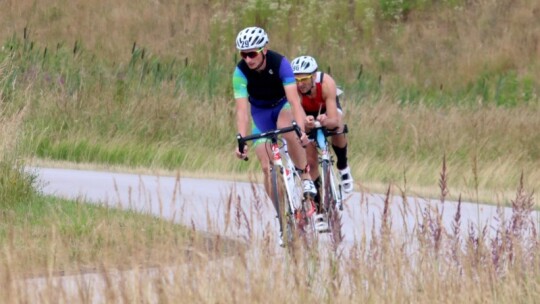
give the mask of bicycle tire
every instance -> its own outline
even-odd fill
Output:
[[[302,180],[292,161],[285,152],[285,166],[282,170],[286,170],[283,175],[283,180],[287,185],[288,195],[283,195],[283,199],[287,207],[288,225],[290,225],[295,241],[301,241],[306,248],[310,248],[316,239],[315,223],[312,219],[314,212],[312,199],[304,197]]]
[[[310,248],[317,237],[317,233],[315,227],[315,223],[313,219],[315,212],[313,208],[314,204],[311,198],[304,197],[303,192],[303,188],[302,181],[298,173],[295,173],[294,178],[296,191],[298,191],[298,195],[294,198],[298,202],[294,204],[295,210],[294,218],[296,226],[296,236],[301,238],[307,248]]]
[[[282,167],[274,165],[271,168],[272,194],[272,201],[276,210],[279,224],[279,228],[282,236],[283,246],[288,248],[294,240],[295,228],[294,222],[292,214],[289,209],[288,195],[285,188],[283,179],[278,177],[277,170],[280,170],[280,176],[283,176]]]
[[[340,244],[343,238],[341,231],[341,217],[338,211],[337,202],[339,198],[339,194],[336,185],[336,180],[332,170],[332,165],[330,161],[323,161],[321,165],[322,169],[321,180],[322,184],[321,188],[323,192],[322,201],[323,199],[324,212],[326,212],[331,237],[335,243]]]
[[[334,169],[331,165],[330,167],[330,177],[332,193],[334,199],[334,203],[335,207],[341,211],[343,210],[342,203],[343,198],[342,193],[342,188],[338,181],[338,179]],[[333,161],[330,161],[331,164],[333,164]]]
[[[308,211],[311,206],[311,201],[304,198],[302,180],[292,161],[289,156],[286,150],[284,154],[285,169],[288,174],[289,180],[286,177],[283,179],[287,181],[290,196],[286,198],[289,208],[290,213],[293,214],[294,220],[296,224],[296,230],[299,235],[308,232],[307,228],[308,224],[311,224],[311,231],[314,231],[314,222],[309,220],[309,213]]]
[[[322,192],[321,197],[321,207],[323,212],[328,212],[333,200],[332,194],[331,183],[331,175],[329,170],[331,165],[329,161],[323,160],[321,163],[321,188]]]

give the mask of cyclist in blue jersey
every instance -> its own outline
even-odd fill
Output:
[[[305,151],[301,144],[307,144],[308,140],[304,130],[305,113],[301,106],[294,76],[290,63],[283,55],[268,49],[266,45],[269,41],[267,33],[260,27],[249,27],[239,32],[236,41],[236,46],[242,58],[237,65],[233,75],[233,82],[234,96],[236,100],[236,116],[238,133],[242,136],[248,135],[249,129],[249,112],[252,119],[251,134],[260,133],[275,129],[291,126],[294,119],[302,130],[302,137],[300,142],[294,132],[284,134],[288,147],[288,151],[303,180],[303,190],[305,196],[314,197],[317,192],[309,173]],[[267,193],[271,197],[270,164],[271,151],[263,139],[253,143],[253,147],[261,165],[264,175],[264,185]],[[237,157],[242,159],[247,156],[247,146],[242,154],[237,147],[236,152]]]

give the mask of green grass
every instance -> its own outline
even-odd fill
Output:
[[[92,205],[79,201],[72,201],[41,195],[33,176],[5,164],[0,169],[2,176],[0,180],[0,187],[2,210],[0,214],[0,245],[9,252],[11,259],[10,269],[17,272],[37,274],[49,271],[61,271],[68,272],[77,270],[78,266],[96,268],[104,262],[121,267],[136,264],[146,265],[153,262],[157,254],[161,257],[185,250],[189,238],[193,238],[193,233],[182,227],[150,215],[140,214],[133,211],[123,211],[101,205]],[[159,252],[163,246],[167,247],[167,252]],[[2,260],[7,257],[3,255]]]
[[[527,234],[538,224],[521,217],[531,210],[540,181],[540,123],[538,42],[540,5],[537,1],[385,0],[339,1],[171,1],[49,1],[45,4],[24,0],[7,2],[0,13],[0,219],[0,263],[5,271],[0,281],[8,294],[2,300],[30,302],[14,283],[30,274],[93,270],[103,271],[120,268],[139,269],[154,262],[161,269],[174,264],[187,266],[175,274],[179,281],[151,280],[136,274],[134,284],[124,281],[121,289],[109,285],[104,297],[110,302],[144,302],[156,300],[149,287],[153,287],[162,302],[306,302],[321,301],[345,303],[414,302],[532,302],[538,298],[539,283],[536,235]],[[461,237],[454,231],[439,229],[435,214],[421,213],[418,229],[407,235],[386,235],[386,228],[374,233],[369,244],[362,238],[346,258],[333,251],[323,258],[313,251],[302,251],[291,259],[273,251],[266,238],[260,242],[258,259],[246,254],[242,246],[232,248],[233,258],[215,261],[222,253],[219,236],[209,239],[154,217],[43,196],[34,188],[34,177],[22,174],[21,158],[31,157],[108,166],[119,166],[224,175],[260,174],[257,161],[241,162],[234,158],[236,128],[230,75],[238,58],[233,41],[241,27],[261,25],[270,33],[270,47],[291,58],[305,53],[316,57],[322,70],[331,74],[346,93],[343,103],[350,131],[349,158],[358,189],[381,193],[392,184],[408,194],[439,197],[441,174],[449,197],[514,205],[515,214],[499,229],[496,240],[487,240],[482,227],[471,227],[462,240],[465,247],[456,247]],[[55,286],[39,299],[63,299],[62,291]],[[418,241],[411,254],[404,254],[414,239]]]
[[[21,275],[25,276],[61,273],[67,274],[82,271],[97,271],[105,265],[117,269],[154,266],[163,263],[174,263],[174,259],[191,251],[197,251],[220,255],[227,254],[236,243],[225,241],[217,245],[212,237],[204,236],[184,227],[148,214],[116,209],[112,206],[101,204],[89,204],[81,200],[68,200],[42,195],[36,192],[24,193],[19,189],[9,188],[8,191],[18,195],[16,200],[11,200],[9,206],[4,205],[0,214],[0,245],[4,250],[0,257],[3,264],[9,261],[9,271],[17,276]],[[0,189],[4,190],[4,186],[0,184]]]
[[[381,226],[375,227],[369,236],[365,230],[353,245],[342,251],[324,243],[320,249],[307,248],[302,241],[289,250],[278,248],[267,237],[273,230],[266,231],[262,239],[247,239],[249,252],[244,245],[224,240],[220,236],[206,237],[151,216],[38,195],[24,202],[2,209],[0,225],[0,263],[5,267],[0,282],[5,288],[4,301],[59,300],[69,302],[87,302],[95,296],[110,302],[146,302],[158,298],[164,302],[173,302],[179,298],[189,302],[243,301],[272,303],[322,301],[345,303],[372,302],[399,302],[432,303],[434,299],[441,301],[463,302],[478,298],[483,301],[504,302],[534,301],[539,295],[539,277],[535,271],[539,262],[537,236],[530,233],[538,224],[531,220],[532,195],[520,184],[513,202],[513,214],[498,225],[486,229],[495,229],[496,235],[488,238],[483,227],[470,226],[465,232],[460,230],[460,212],[456,213],[452,229],[445,228],[437,219],[440,214],[432,209],[419,210],[416,229],[407,231],[386,212],[380,214]],[[258,220],[254,210],[228,213],[227,221],[244,228],[254,227]],[[69,287],[56,283],[59,277],[69,281],[76,278],[76,285]],[[33,288],[34,280],[23,281],[39,275],[40,288]],[[94,275],[86,278],[71,276],[80,273]],[[248,212],[245,221],[239,220],[242,212]],[[441,181],[440,189],[443,194],[447,185]],[[440,178],[449,173],[443,170]],[[268,273],[272,273],[272,280],[268,280]],[[390,289],[384,286],[398,286]]]
[[[128,40],[122,35],[103,45],[103,34],[123,27],[98,24],[88,37],[71,39],[59,24],[69,25],[74,7],[70,5],[56,6],[50,29],[38,35],[29,26],[1,34],[5,40],[0,54],[2,110],[9,114],[26,109],[21,137],[17,142],[25,156],[65,161],[158,169],[213,172],[218,174],[258,172],[257,164],[237,162],[233,156],[236,128],[230,76],[238,57],[232,45],[237,30],[243,26],[233,17],[243,16],[241,23],[255,22],[267,28],[274,48],[290,57],[307,52],[317,57],[322,70],[333,75],[346,92],[342,101],[351,132],[349,150],[353,172],[360,186],[400,183],[404,176],[411,186],[419,189],[433,186],[444,156],[452,172],[450,179],[456,195],[462,192],[513,192],[517,178],[523,171],[527,187],[537,191],[540,160],[538,130],[540,126],[536,48],[534,40],[515,26],[530,20],[531,30],[538,26],[537,20],[525,13],[536,10],[538,5],[524,1],[514,4],[505,17],[509,24],[506,32],[495,20],[507,2],[470,4],[460,1],[416,1],[404,3],[390,0],[325,4],[325,11],[314,0],[277,6],[273,1],[252,1],[244,5],[238,2],[213,4],[216,14],[203,19],[212,22],[195,24],[175,17],[183,13],[164,4],[157,9],[167,12],[157,21],[152,14],[145,15],[144,24],[158,24],[154,27],[141,27],[129,17],[144,10],[146,4],[138,2],[124,12],[124,27],[135,29],[145,38]],[[52,12],[35,5],[24,12],[37,24]],[[193,16],[206,16],[205,5],[192,3]],[[298,28],[290,25],[299,22],[314,31],[298,33]],[[170,33],[166,48],[157,37],[164,33]],[[175,22],[184,22],[185,33],[175,31]],[[177,38],[191,43],[175,49]],[[286,23],[288,35],[275,35]],[[12,10],[7,10],[5,21],[12,17]],[[474,186],[482,189],[471,189],[471,180],[475,180]],[[306,19],[307,14],[320,17]],[[494,201],[489,195],[484,200]]]
[[[101,61],[81,46],[75,54],[69,52],[62,46],[42,57],[43,50],[36,46],[29,48],[26,42],[14,38],[8,43],[10,51],[3,51],[5,68],[4,87],[10,88],[5,96],[12,111],[28,106],[22,145],[27,156],[81,163],[94,163],[160,169],[211,172],[221,175],[229,173],[258,172],[256,164],[241,164],[233,157],[235,126],[234,102],[231,97],[230,71],[217,62],[203,67],[143,53],[142,49],[135,47],[131,56],[120,62]],[[456,188],[455,197],[461,193],[490,192],[513,193],[518,175],[524,172],[528,187],[538,190],[538,171],[531,169],[540,166],[538,144],[539,106],[533,81],[529,78],[522,79],[515,73],[481,75],[483,80],[463,91],[443,88],[436,90],[403,86],[396,88],[364,72],[350,85],[362,91],[350,90],[342,101],[351,132],[349,150],[352,168],[357,181],[364,185],[377,185],[400,182],[405,175],[412,188],[426,188],[435,185],[442,158],[446,157],[452,171],[451,184]],[[470,179],[478,180],[478,189],[471,189]],[[486,195],[483,200],[495,202],[494,195]],[[26,93],[25,98],[16,97],[17,91]],[[384,186],[376,186],[375,191],[384,191]],[[470,200],[479,198],[466,196]]]

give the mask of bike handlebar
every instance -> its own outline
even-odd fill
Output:
[[[333,130],[329,130],[325,127],[321,126],[320,122],[319,121],[315,121],[315,128],[311,129],[309,133],[308,134],[308,138],[312,139],[316,138],[317,130],[322,130],[325,137],[348,133],[348,127],[345,123],[342,131],[338,131],[336,130],[337,128]]]
[[[301,129],[294,120],[291,126],[283,128],[255,134],[253,134],[243,137],[238,132],[237,136],[238,146],[240,153],[243,153],[247,141],[251,141],[263,138],[270,138],[277,137],[277,135],[294,131],[297,134],[298,138],[301,138]],[[247,162],[248,157],[243,159]]]

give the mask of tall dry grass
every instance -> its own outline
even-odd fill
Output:
[[[208,2],[192,1],[97,1],[90,2],[82,1],[67,1],[48,0],[37,3],[30,1],[15,1],[9,0],[5,2],[0,24],[2,28],[0,39],[4,41],[15,33],[22,35],[24,27],[28,29],[27,35],[36,41],[53,49],[58,44],[67,44],[71,47],[78,41],[88,48],[93,50],[102,57],[117,61],[121,58],[129,57],[132,46],[134,42],[147,47],[158,54],[166,54],[170,56],[184,57],[196,54],[199,45],[208,39],[209,24],[211,19],[198,17],[201,13],[210,14]]]
[[[271,47],[277,49],[291,58],[300,54],[311,54],[318,58],[324,70],[330,70],[341,83],[352,89],[363,83],[377,79],[382,80],[384,87],[394,91],[403,86],[435,93],[440,90],[444,92],[466,91],[475,86],[480,90],[484,80],[488,86],[496,86],[497,77],[513,71],[521,84],[538,88],[538,57],[540,53],[540,8],[538,3],[529,0],[509,1],[416,1],[417,5],[400,13],[403,17],[396,21],[388,20],[378,1],[321,2],[308,0],[286,3],[270,0],[248,1],[118,1],[68,2],[53,0],[42,1],[38,4],[28,0],[16,1],[10,0],[5,3],[0,24],[0,40],[4,41],[15,34],[22,35],[24,27],[28,29],[27,35],[40,44],[54,48],[58,44],[74,45],[77,41],[103,58],[117,62],[129,56],[134,42],[143,47],[150,53],[185,60],[201,68],[214,63],[232,67],[235,58],[234,37],[242,27],[255,24],[265,27],[270,33]],[[399,1],[383,0],[400,5]],[[490,100],[495,96],[481,96]]]
[[[448,92],[454,89],[465,90],[466,86],[473,86],[485,79],[513,70],[520,77],[531,78],[537,88],[538,57],[540,53],[540,4],[534,1],[502,1],[482,0],[465,2],[449,10],[440,5],[435,5],[424,11],[412,11],[405,22],[394,26],[392,30],[379,32],[374,38],[381,42],[374,47],[370,42],[364,48],[360,47],[362,56],[360,62],[369,67],[385,67],[376,72],[391,78],[399,78],[401,85],[410,84],[420,89]],[[478,91],[479,98],[489,99],[495,96],[484,96]],[[375,52],[380,52],[379,56],[374,56]]]
[[[535,198],[530,194],[538,188],[538,108],[539,2],[527,0],[440,1],[402,14],[390,22],[378,12],[377,1],[320,2],[242,1],[52,1],[6,0],[0,11],[0,39],[4,42],[16,35],[24,44],[12,51],[7,43],[0,58],[16,62],[16,70],[3,68],[0,78],[14,74],[2,88],[2,106],[9,106],[9,114],[18,113],[21,104],[31,104],[24,143],[39,156],[70,160],[243,172],[256,167],[233,160],[234,136],[229,74],[235,63],[234,37],[240,28],[258,23],[270,32],[271,46],[291,58],[304,52],[316,56],[323,70],[332,74],[349,93],[344,103],[351,132],[350,157],[358,187],[389,189],[388,184],[398,185],[405,195],[411,192],[449,199],[460,195],[481,201],[483,196],[515,208],[512,218],[504,219],[501,212],[499,228],[470,225],[467,231],[460,230],[460,210],[454,215],[455,224],[452,232],[441,226],[439,209],[423,209],[415,230],[401,234],[386,212],[380,215],[382,224],[337,258],[330,249],[319,252],[299,251],[296,256],[286,256],[264,238],[255,255],[233,246],[233,257],[222,260],[224,242],[219,235],[197,247],[195,238],[179,240],[175,227],[159,223],[128,222],[112,224],[103,213],[93,221],[80,205],[74,213],[72,225],[58,226],[58,213],[36,227],[7,230],[1,256],[3,301],[90,302],[95,295],[106,302],[244,302],[295,302],[318,301],[351,303],[366,302],[534,302],[539,295],[536,223],[529,216]],[[79,280],[73,298],[55,283],[54,274],[90,269],[105,283],[103,289],[96,291]],[[43,274],[44,288],[27,289],[28,275]],[[24,116],[6,119],[5,143],[13,139],[9,125],[19,126]],[[512,202],[505,198],[523,172],[523,178]],[[3,223],[10,223],[11,211],[1,213]],[[160,75],[180,75],[162,83]],[[237,225],[247,225],[243,218],[231,218]],[[151,264],[158,274],[140,268]],[[155,72],[166,66],[174,66],[166,73]],[[135,272],[117,275],[118,268]],[[442,157],[446,168],[438,174]],[[7,151],[19,143],[12,140]],[[42,292],[34,299],[31,291]],[[440,182],[441,194],[434,185]]]
[[[352,131],[348,135],[350,142],[350,159],[355,175],[360,177],[360,185],[381,192],[385,190],[385,183],[401,184],[405,176],[412,192],[436,198],[437,189],[433,187],[437,181],[437,171],[442,158],[446,155],[449,172],[448,178],[456,190],[449,194],[455,201],[460,193],[466,200],[499,202],[508,201],[513,194],[514,182],[524,173],[526,186],[534,191],[538,190],[539,167],[538,160],[539,144],[538,129],[540,125],[538,106],[517,107],[508,109],[494,106],[468,107],[450,107],[434,108],[429,106],[400,104],[388,98],[382,98],[372,103],[357,103],[344,99],[345,119]],[[380,181],[377,185],[370,181]]]
[[[449,179],[457,191],[449,194],[454,200],[460,192],[465,200],[473,201],[504,202],[511,197],[516,179],[523,173],[527,187],[534,190],[539,188],[538,130],[540,126],[540,108],[530,106],[506,108],[492,106],[435,108],[421,105],[402,105],[385,97],[374,103],[356,103],[349,100],[344,101],[345,119],[350,128],[349,160],[359,187],[373,191],[384,191],[388,183],[400,185],[405,175],[413,193],[433,197],[436,193],[437,171],[443,155],[446,155],[450,172]],[[99,96],[90,96],[88,102],[79,102],[69,97],[57,97],[46,95],[37,103],[29,133],[34,135],[25,143],[41,157],[87,163],[91,162],[135,167],[164,168],[174,171],[177,167],[189,171],[240,174],[258,169],[256,162],[242,163],[237,161],[232,152],[234,148],[234,119],[233,106],[230,100],[217,98],[211,101],[191,100],[186,94],[172,99],[164,86],[161,92],[143,97],[134,96],[124,103],[111,103],[114,92],[105,91]]]
[[[231,157],[234,106],[230,83],[230,74],[235,63],[234,37],[242,26],[258,24],[269,30],[271,46],[290,57],[307,52],[317,57],[323,70],[331,73],[347,91],[344,103],[349,124],[355,126],[351,135],[351,157],[359,180],[382,185],[400,180],[404,174],[419,188],[431,185],[442,154],[448,155],[449,168],[460,173],[449,177],[462,186],[481,188],[488,192],[507,191],[523,169],[528,183],[537,180],[537,171],[538,85],[536,80],[538,47],[538,3],[530,1],[423,2],[405,10],[396,10],[399,18],[391,21],[376,1],[320,2],[307,0],[290,3],[271,1],[166,1],[64,2],[50,0],[38,3],[24,1],[7,1],[1,16],[0,39],[9,40],[0,55],[12,58],[18,69],[9,87],[24,91],[31,85],[28,98],[33,104],[26,146],[40,157],[81,162],[92,162],[226,172],[246,169]],[[209,145],[221,151],[207,154]],[[387,0],[389,7],[400,1]],[[469,177],[471,171],[482,176]]]
[[[69,245],[70,237],[53,230],[43,234],[55,235],[54,239],[47,237],[49,247],[47,265],[55,266],[39,278],[31,278],[15,266],[21,257],[15,254],[13,245],[6,247],[2,256],[6,271],[0,279],[7,295],[1,301],[55,301],[75,303],[97,302],[175,302],[179,299],[188,302],[227,302],[302,303],[308,301],[351,303],[442,302],[533,302],[539,295],[537,223],[532,214],[533,195],[520,182],[512,202],[513,212],[508,219],[501,210],[494,223],[461,223],[461,208],[457,207],[451,230],[441,223],[447,191],[451,185],[446,181],[447,169],[444,163],[440,173],[439,187],[442,202],[423,208],[415,205],[417,222],[412,230],[396,225],[394,216],[387,211],[392,203],[390,190],[372,232],[364,232],[360,239],[345,246],[342,242],[339,250],[333,251],[328,243],[309,249],[300,246],[293,252],[278,247],[270,236],[274,231],[263,231],[261,235],[249,234],[244,239],[248,245],[230,246],[223,250],[230,241],[218,235],[205,239],[186,239],[178,243],[170,225],[149,226],[161,231],[158,244],[153,248],[144,247],[140,233],[141,226],[128,223],[121,229],[111,227],[105,221],[98,225],[90,223],[86,226],[88,241],[104,239],[100,257],[116,251],[119,244],[108,242],[121,235],[122,245],[135,249],[118,261],[107,258],[96,259],[92,273],[83,277],[59,276],[58,270],[70,264],[82,269],[83,264],[70,262],[61,249]],[[245,211],[237,201],[241,199],[232,193],[222,215],[231,234],[237,229],[246,232],[258,222],[257,207]],[[141,264],[137,257],[154,257],[152,265]],[[81,250],[94,248],[96,244],[76,243]],[[148,231],[148,236],[155,236],[156,231]],[[78,262],[81,256],[69,258]],[[79,216],[74,221],[82,220],[86,216]],[[348,204],[366,203],[349,201]],[[187,249],[179,252],[178,247]]]
[[[0,160],[4,160],[16,153],[17,144],[20,139],[19,137],[23,120],[25,116],[27,107],[20,109],[15,108],[12,106],[3,102],[6,91],[5,87],[8,82],[6,79],[10,77],[13,68],[9,60],[3,60],[0,64],[0,89],[0,102],[2,102],[0,109]]]
[[[4,210],[0,227],[0,242],[2,246],[2,253],[0,257],[4,271],[4,283],[11,277],[24,278],[60,276],[83,273],[94,273],[103,270],[104,266],[120,270],[130,269],[140,267],[146,268],[174,264],[178,256],[190,255],[192,251],[219,250],[224,255],[229,254],[232,247],[237,246],[234,241],[223,244],[217,244],[215,239],[211,238],[150,214],[140,214],[133,211],[123,211],[101,205],[92,206],[81,200],[71,201],[42,197],[38,197]]]
[[[10,60],[1,60],[0,63],[0,207],[5,214],[9,214],[10,210],[18,204],[27,200],[32,200],[35,194],[35,189],[33,188],[35,181],[35,177],[24,172],[24,166],[21,155],[22,148],[21,143],[24,135],[23,126],[28,113],[28,106],[24,100],[27,96],[26,91],[20,92],[10,92],[9,82],[8,79],[12,76],[13,67]],[[6,95],[11,95],[16,102],[6,102]]]

